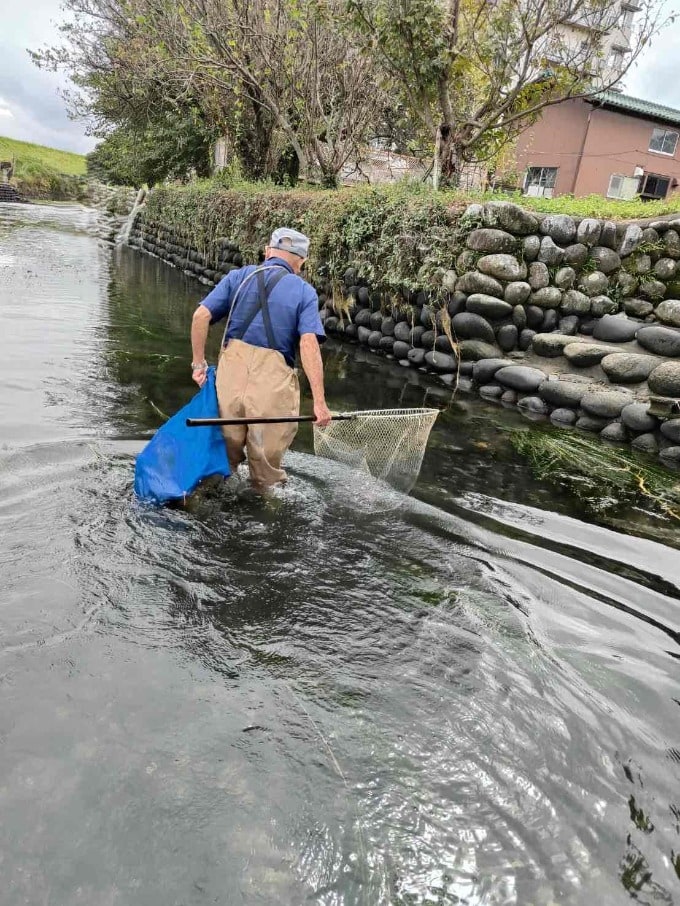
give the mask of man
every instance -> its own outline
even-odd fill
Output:
[[[247,266],[231,272],[209,293],[194,313],[191,332],[192,352],[192,378],[201,387],[206,379],[205,345],[210,325],[227,318],[216,378],[220,417],[227,418],[298,415],[300,396],[297,374],[294,367],[298,342],[302,366],[311,387],[316,424],[324,426],[330,422],[330,413],[325,402],[323,368],[319,345],[326,338],[319,316],[317,295],[313,287],[299,276],[309,252],[309,238],[294,230],[280,227],[272,234],[262,266]],[[269,425],[223,426],[230,466],[234,472],[247,455],[252,485],[260,491],[287,479],[280,462],[297,432],[297,423],[279,423]]]

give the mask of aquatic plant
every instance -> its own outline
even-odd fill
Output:
[[[589,505],[596,508],[598,502],[605,500],[608,494],[615,495],[614,503],[642,498],[653,504],[655,508],[671,519],[680,521],[680,477],[664,467],[629,450],[605,444],[599,439],[579,433],[553,429],[516,430],[510,434],[510,440],[515,450],[527,458],[538,477],[566,485]]]

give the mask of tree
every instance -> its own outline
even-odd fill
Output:
[[[457,184],[466,162],[492,160],[502,148],[536,120],[544,108],[570,98],[590,96],[615,85],[623,74],[609,72],[604,57],[605,40],[621,13],[619,0],[347,0],[347,19],[366,52],[377,56],[393,86],[434,141],[434,184]],[[663,22],[655,0],[638,0],[637,25],[624,74],[654,34],[673,17]]]

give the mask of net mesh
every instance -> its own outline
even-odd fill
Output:
[[[351,420],[332,421],[326,428],[314,427],[314,454],[334,460],[384,481],[393,487],[405,493],[410,492],[418,477],[431,430],[439,410],[426,408],[367,410],[356,412]]]

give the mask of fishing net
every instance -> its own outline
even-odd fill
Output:
[[[422,408],[413,409],[367,410],[354,413],[352,419],[333,421],[325,428],[314,426],[314,447],[316,455],[331,459],[368,474],[405,493],[409,493],[417,480],[431,429],[438,414],[438,409]]]

